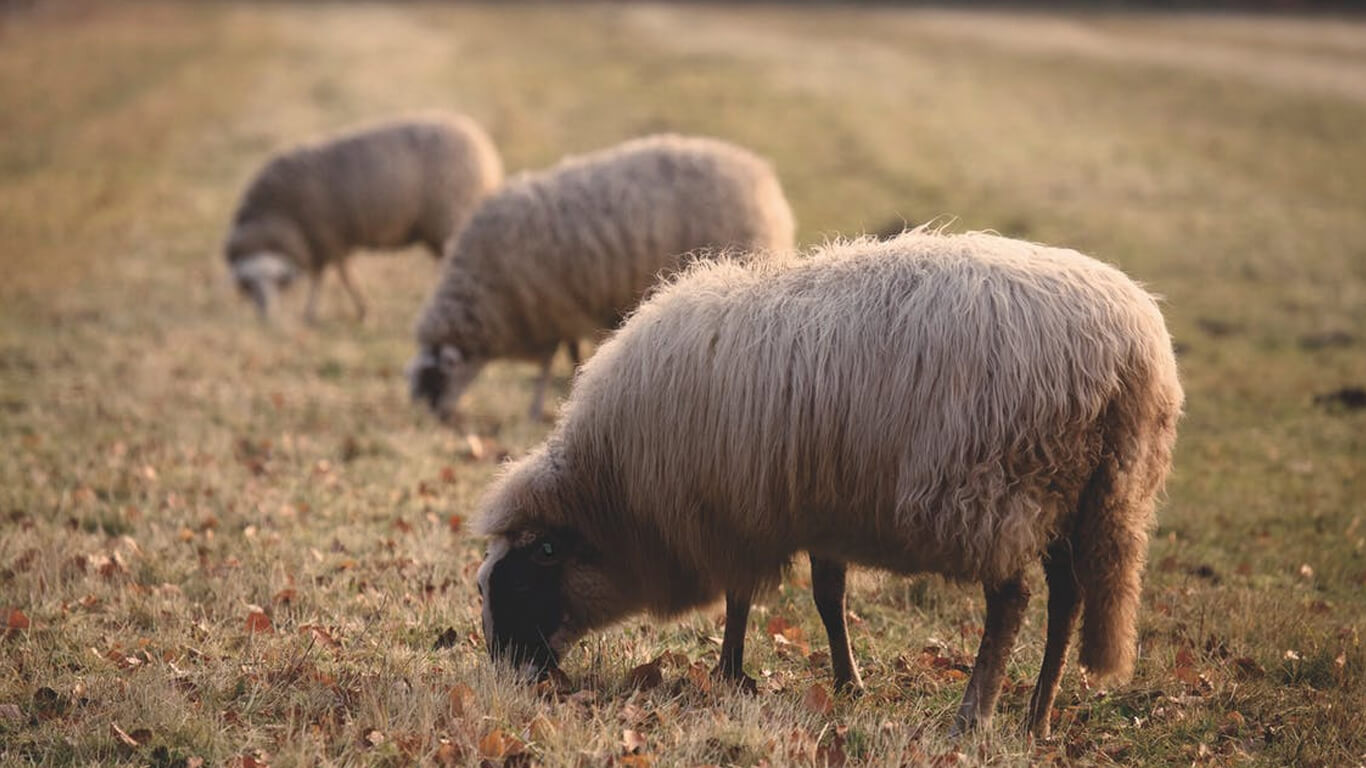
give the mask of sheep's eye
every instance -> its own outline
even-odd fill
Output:
[[[555,563],[557,559],[557,548],[553,542],[549,540],[543,540],[536,544],[532,554],[533,561],[541,565],[550,565]]]

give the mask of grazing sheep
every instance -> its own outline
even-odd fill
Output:
[[[764,160],[739,147],[713,139],[665,135],[634,140],[610,149],[568,159],[548,170],[516,177],[482,205],[452,244],[441,281],[423,311],[415,329],[420,353],[409,369],[412,394],[440,414],[453,405],[484,365],[493,358],[524,359],[543,363],[531,408],[533,419],[541,415],[551,359],[558,345],[616,326],[663,274],[676,271],[705,252],[738,249],[758,254],[792,250],[794,231],[793,216],[774,171]]]
[[[314,320],[317,292],[324,269],[333,264],[362,319],[366,308],[347,271],[346,258],[356,248],[395,248],[422,242],[439,258],[446,240],[462,226],[477,203],[502,181],[502,164],[494,145],[475,122],[461,115],[442,114],[380,124],[276,154],[251,180],[236,211],[226,244],[226,256],[239,290],[253,300],[263,318],[267,315],[273,294],[303,270],[312,278],[304,316]]]
[[[1028,596],[1024,571],[1042,559],[1049,590],[1046,653],[1028,717],[1031,730],[1044,735],[1073,626],[1083,605],[1080,661],[1097,678],[1124,678],[1134,664],[1136,615],[1155,498],[1166,476],[1183,398],[1170,340],[1155,300],[1117,270],[1077,253],[984,234],[946,236],[921,230],[882,243],[866,240],[823,248],[807,259],[701,264],[655,293],[580,371],[561,421],[546,443],[506,471],[484,502],[480,530],[493,538],[478,576],[489,652],[533,668],[550,669],[579,636],[641,610],[668,617],[726,595],[727,619],[719,672],[741,680],[744,634],[751,596],[775,583],[796,552],[810,553],[814,599],[829,635],[835,679],[839,687],[860,688],[843,618],[846,562],[906,573],[931,572],[984,584],[987,616],[977,661],[956,720],[956,729],[989,722]]]

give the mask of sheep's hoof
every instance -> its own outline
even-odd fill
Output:
[[[953,739],[957,739],[970,732],[980,730],[985,730],[990,724],[990,718],[985,718],[969,717],[960,712],[955,717],[954,722],[948,734],[949,738]]]
[[[713,673],[713,677],[722,683],[736,688],[741,693],[753,695],[758,694],[758,685],[755,679],[742,672],[729,672],[719,667]]]
[[[837,681],[835,685],[835,690],[837,694],[847,696],[851,698],[859,698],[864,694],[865,689],[861,682],[851,681]]]

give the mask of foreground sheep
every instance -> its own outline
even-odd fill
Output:
[[[961,728],[989,722],[1029,594],[1023,572],[1041,559],[1050,591],[1045,658],[1027,719],[1033,732],[1044,735],[1074,622],[1083,606],[1080,661],[1098,679],[1129,676],[1135,656],[1135,622],[1154,501],[1168,470],[1182,396],[1168,333],[1154,300],[1117,270],[1076,253],[983,234],[948,236],[913,231],[885,243],[861,241],[774,263],[700,265],[655,294],[581,370],[559,426],[544,445],[510,468],[484,502],[481,529],[493,539],[478,575],[490,653],[535,668],[549,668],[583,634],[641,610],[668,617],[726,595],[727,617],[720,672],[741,679],[744,633],[751,596],[776,582],[796,552],[810,553],[814,596],[829,637],[838,686],[860,688],[843,617],[846,562],[906,573],[932,572],[985,585],[987,616],[977,661],[955,723]]]
[[[303,271],[312,278],[305,313],[309,321],[315,317],[316,296],[324,269],[333,264],[360,317],[365,315],[365,304],[350,278],[345,259],[356,248],[395,248],[421,242],[439,257],[446,240],[462,226],[477,202],[502,182],[502,165],[493,143],[473,121],[461,115],[436,115],[378,125],[275,155],[252,179],[238,207],[227,239],[226,256],[238,288],[252,299],[263,316],[267,315],[273,294]]]
[[[440,413],[452,406],[489,359],[502,358],[531,360],[543,364],[531,408],[533,418],[541,415],[551,359],[558,346],[615,326],[662,274],[677,270],[703,252],[733,249],[759,253],[789,251],[793,243],[793,216],[775,174],[765,161],[745,150],[718,140],[658,135],[567,160],[546,171],[517,177],[481,206],[454,242],[440,283],[421,314],[416,331],[420,354],[410,367],[411,393]]]

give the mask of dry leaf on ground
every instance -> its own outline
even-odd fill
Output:
[[[833,700],[822,684],[814,683],[807,691],[803,698],[803,706],[811,712],[822,715],[828,715],[833,711],[834,705]]]

